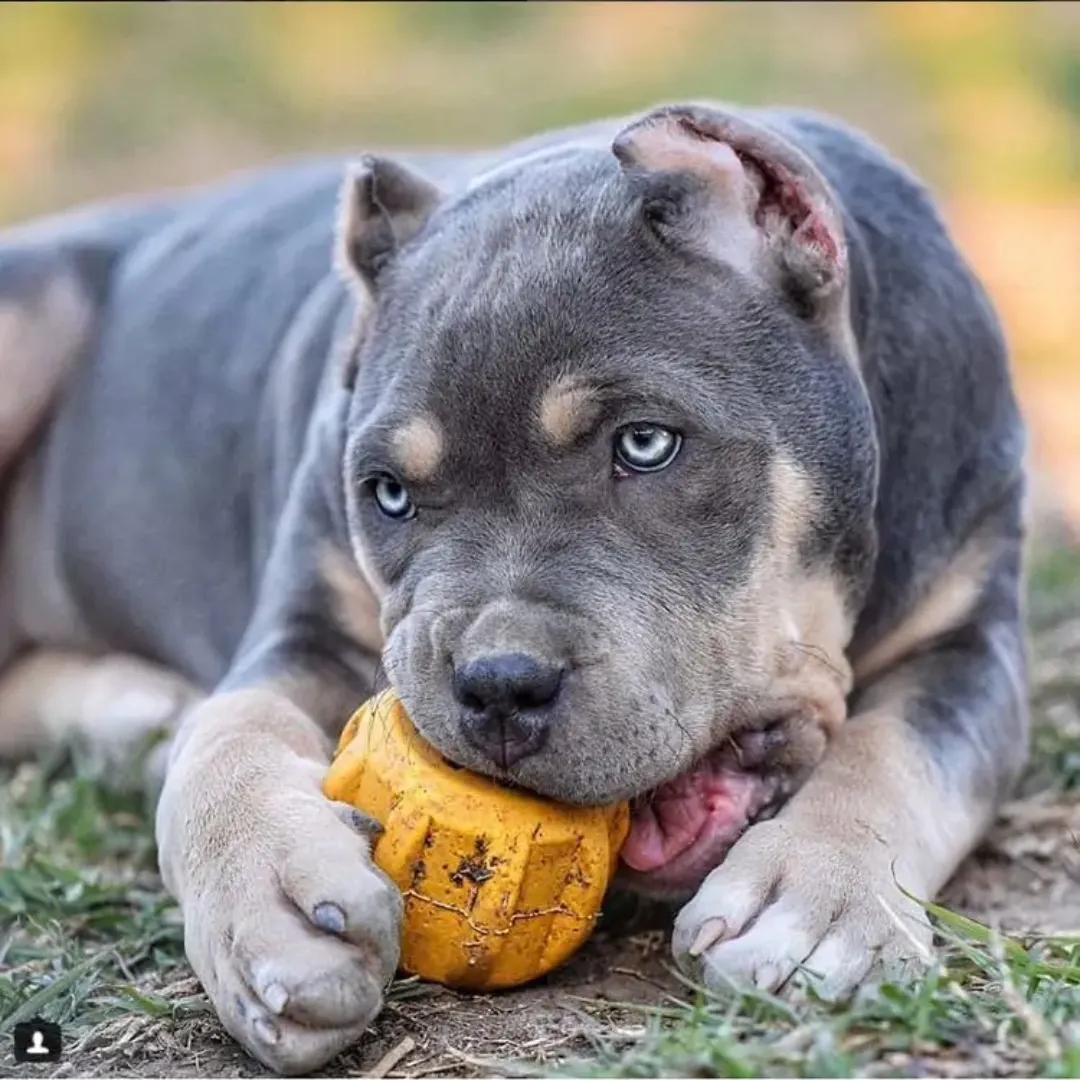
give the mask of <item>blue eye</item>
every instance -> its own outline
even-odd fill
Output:
[[[620,429],[615,437],[614,454],[616,464],[634,472],[646,473],[659,471],[669,466],[677,456],[682,446],[682,436],[678,433],[657,425],[635,424]]]
[[[407,490],[402,484],[389,476],[379,476],[369,479],[368,484],[378,508],[386,517],[397,520],[403,520],[411,517],[415,512],[415,507]]]

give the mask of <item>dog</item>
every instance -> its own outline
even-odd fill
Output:
[[[934,896],[981,837],[1027,758],[1026,659],[1022,603],[1025,435],[997,317],[920,180],[864,135],[814,112],[691,102],[544,134],[500,150],[300,160],[196,190],[109,203],[18,226],[0,235],[0,455],[4,493],[0,585],[0,752],[9,759],[58,741],[85,740],[109,754],[146,731],[166,731],[155,820],[162,876],[183,911],[186,953],[227,1029],[255,1058],[282,1074],[311,1072],[358,1039],[376,1016],[398,960],[401,897],[370,859],[378,825],[320,793],[332,739],[385,672],[422,734],[452,762],[563,801],[634,801],[621,872],[629,886],[679,904],[671,944],[679,966],[718,991],[735,984],[786,993],[809,985],[837,999],[928,963],[933,934],[915,899]]]

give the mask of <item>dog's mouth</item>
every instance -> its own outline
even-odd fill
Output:
[[[753,822],[774,814],[793,790],[794,778],[789,770],[771,767],[770,754],[784,736],[769,730],[748,733],[744,738],[706,756],[685,772],[634,801],[629,832],[621,850],[622,878],[637,890],[659,896],[676,896],[694,890],[711,870],[720,864],[732,845]]]

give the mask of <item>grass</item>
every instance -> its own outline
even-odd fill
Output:
[[[491,1039],[503,1073],[603,1076],[858,1076],[979,1075],[1080,1077],[1080,933],[1038,937],[1005,936],[943,907],[932,907],[942,946],[939,966],[914,985],[886,987],[879,995],[843,1008],[812,1000],[792,1005],[764,995],[714,999],[676,975],[645,1004],[563,995],[560,1007],[589,1019],[576,1040],[519,1066],[506,1063],[508,1038]],[[69,1070],[85,1075],[137,1075],[155,1061],[169,1075],[218,1075],[254,1070],[223,1034],[183,958],[180,918],[156,875],[149,813],[138,797],[108,792],[76,762],[51,759],[0,772],[0,1044],[18,1021],[40,1015],[64,1025]],[[1035,729],[1032,763],[1019,794],[1054,838],[1041,865],[1064,891],[1080,897],[1080,840],[1069,832],[1080,815],[1080,646],[1080,551],[1055,552],[1037,561],[1031,575]],[[388,1011],[412,1024],[432,1002],[405,983]],[[481,1072],[482,1029],[471,1056],[444,1057],[418,1072]],[[1023,879],[1028,854],[1008,855],[1005,843],[987,858],[991,873],[1015,869]],[[393,1068],[407,1076],[415,1064],[406,1054]],[[21,1075],[48,1075],[48,1066],[22,1067]],[[4,1049],[0,1075],[15,1075]],[[493,1026],[507,1010],[491,1012]]]
[[[172,976],[184,975],[181,927],[174,907],[163,892],[155,868],[153,843],[145,807],[139,798],[111,793],[92,777],[56,764],[24,765],[6,777],[0,801],[0,927],[0,1036],[7,1037],[16,1023],[38,1016],[61,1023],[69,1041],[127,1014],[174,1015],[187,1007],[206,1009],[200,994],[191,1002],[168,999],[137,987],[141,976],[150,972],[165,985]]]
[[[1080,1076],[1080,936],[1023,940],[1000,937],[979,924],[959,924],[944,910],[938,924],[943,943],[941,964],[915,985],[883,987],[877,995],[849,1006],[833,1006],[813,999],[794,1006],[767,995],[738,997],[722,1002],[687,983],[689,1000],[640,1009],[646,1026],[632,1037],[597,1038],[592,1058],[573,1062],[559,1075],[633,1077],[671,1076],[710,1077],[796,1076],[823,1077],[954,1075],[983,1076],[1005,1075]]]

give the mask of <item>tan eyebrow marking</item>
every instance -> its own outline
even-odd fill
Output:
[[[595,422],[601,404],[595,390],[572,376],[563,376],[554,382],[545,392],[540,403],[540,423],[544,432],[557,446],[568,446]]]
[[[440,465],[444,451],[444,438],[441,427],[432,417],[424,415],[414,417],[396,431],[391,440],[391,447],[406,480],[421,481],[431,479]]]

